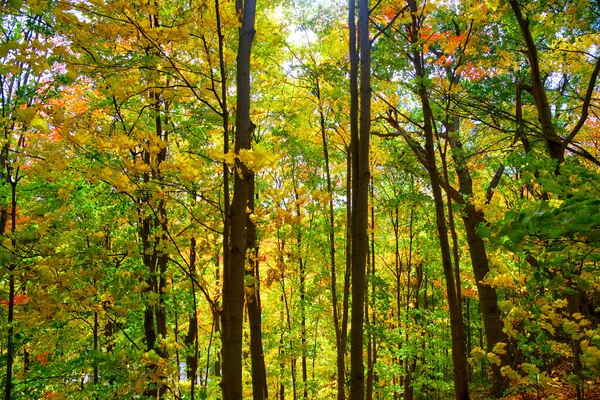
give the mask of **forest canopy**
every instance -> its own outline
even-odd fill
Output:
[[[267,1],[245,0],[5,0],[0,3],[0,371],[3,400],[54,399],[459,399],[598,399],[600,391],[600,3],[587,0],[363,0]]]

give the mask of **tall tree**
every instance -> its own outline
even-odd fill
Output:
[[[249,150],[251,146],[251,136],[255,127],[250,118],[250,59],[255,30],[256,0],[237,0],[236,9],[240,22],[237,60],[236,89],[237,87],[235,146],[235,171],[230,224],[230,264],[225,266],[223,284],[223,310],[222,314],[223,338],[223,371],[222,390],[224,400],[237,400],[243,398],[242,372],[243,313],[244,297],[244,274],[247,256],[247,211],[252,181],[252,172],[245,163],[240,160],[239,156],[242,150]]]
[[[17,221],[23,217],[19,213],[19,189],[26,174],[25,170],[34,152],[26,150],[35,135],[48,133],[49,129],[43,113],[49,97],[52,93],[56,82],[51,80],[44,80],[42,75],[53,73],[46,60],[47,57],[57,57],[52,50],[52,37],[54,30],[50,27],[52,6],[46,3],[47,10],[41,10],[38,5],[25,5],[19,2],[3,2],[0,6],[0,61],[2,65],[0,73],[0,135],[2,142],[0,149],[0,186],[2,190],[0,197],[0,237],[4,241],[1,270],[3,279],[8,278],[7,318],[3,330],[6,329],[6,344],[2,346],[2,353],[6,352],[5,358],[4,399],[10,400],[15,397],[13,392],[15,360],[18,343],[16,339],[16,306],[20,299],[26,298],[26,281],[19,278],[33,248],[27,237],[20,232],[24,227],[17,227]],[[61,45],[55,49],[56,54],[65,49]],[[27,350],[24,349],[25,364],[28,356]]]
[[[366,270],[369,240],[368,235],[368,211],[370,175],[370,159],[371,95],[370,78],[371,74],[370,67],[369,8],[368,0],[358,0],[358,46],[360,57],[360,103],[355,99],[353,103],[356,107],[360,104],[359,123],[357,128],[351,128],[355,133],[352,138],[353,188],[353,205],[352,224],[353,228],[352,253],[352,301],[351,324],[351,399],[355,400],[364,399],[365,381],[363,351],[364,302],[366,287]],[[353,5],[350,5],[350,19],[354,21]],[[351,58],[356,57],[351,48]],[[354,79],[351,74],[352,86]],[[349,35],[354,35],[352,29]]]
[[[465,335],[461,304],[459,304],[453,272],[451,254],[446,223],[446,219],[441,189],[440,175],[436,165],[436,154],[434,146],[434,137],[435,121],[430,102],[426,80],[425,64],[422,49],[415,47],[409,56],[415,71],[417,93],[421,104],[423,115],[423,133],[425,137],[424,151],[434,200],[438,234],[442,259],[443,270],[446,283],[446,292],[450,315],[450,324],[452,339],[452,353],[455,399],[460,400],[465,400],[469,398]],[[409,0],[408,4],[411,14],[411,21],[407,28],[410,42],[414,44],[419,43],[421,24],[419,17],[419,10],[415,1]]]

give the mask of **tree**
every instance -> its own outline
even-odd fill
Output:
[[[239,159],[240,152],[251,149],[251,135],[255,127],[250,118],[250,59],[252,44],[255,33],[254,27],[255,23],[256,4],[255,0],[236,1],[236,8],[241,24],[239,31],[239,43],[237,61],[237,74],[236,85],[237,89],[235,153],[239,156],[235,161],[235,171],[232,203],[231,204],[230,263],[225,266],[223,288],[223,311],[222,315],[223,335],[223,379],[222,386],[224,400],[243,399],[242,382],[242,332],[244,293],[244,273],[246,266],[248,240],[247,223],[247,211],[250,195],[254,192],[251,187],[253,180],[252,172],[245,163]]]
[[[2,187],[2,194],[0,200],[0,235],[3,239],[3,276],[8,277],[8,289],[6,331],[6,373],[4,379],[4,399],[9,400],[13,398],[13,376],[17,345],[22,344],[15,341],[15,306],[27,298],[25,290],[26,284],[24,280],[19,283],[23,268],[30,263],[33,247],[30,243],[32,239],[18,223],[24,216],[19,214],[20,207],[18,190],[27,174],[24,170],[33,162],[31,156],[36,157],[35,153],[31,154],[26,148],[36,135],[48,133],[50,129],[43,117],[47,100],[53,93],[55,82],[50,79],[44,79],[44,74],[52,73],[51,68],[46,61],[45,57],[60,59],[58,55],[63,49],[60,45],[52,51],[53,31],[50,26],[51,22],[50,10],[42,10],[43,4],[24,6],[19,2],[7,2],[0,6],[1,15],[0,20],[2,35],[0,43],[0,59],[2,63],[0,78],[0,104],[2,111],[0,122],[3,142],[0,151],[0,183]],[[28,357],[26,349],[24,357]]]
[[[352,300],[351,323],[351,399],[364,399],[365,379],[363,357],[363,347],[364,303],[366,287],[366,267],[369,241],[367,233],[368,228],[370,171],[369,166],[371,113],[370,108],[371,89],[370,84],[370,49],[369,26],[369,8],[367,0],[358,1],[358,48],[351,38],[350,45],[351,73],[351,106],[352,190]],[[351,0],[349,9],[350,35],[354,38],[354,24],[355,16],[354,1]],[[358,54],[360,49],[360,104],[356,87]]]

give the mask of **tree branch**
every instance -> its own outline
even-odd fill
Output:
[[[563,153],[566,150],[568,146],[581,129],[587,119],[589,115],[589,108],[593,94],[596,83],[597,78],[600,72],[600,56],[596,62],[595,67],[591,75],[582,107],[581,115],[579,120],[566,139],[562,142],[561,149]]]

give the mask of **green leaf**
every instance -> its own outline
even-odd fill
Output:
[[[510,231],[509,231],[507,236],[508,236],[511,241],[516,244],[520,244],[523,240],[527,234],[527,232],[523,229],[516,229],[516,228]]]
[[[491,233],[491,231],[489,227],[484,225],[480,225],[478,228],[478,235],[482,238],[489,238]]]
[[[511,310],[513,306],[513,302],[510,300],[503,300],[498,302],[498,306],[500,310],[506,313],[510,311]]]
[[[208,396],[206,388],[203,387],[199,392],[199,398],[202,400],[204,400],[208,398]]]
[[[600,253],[591,253],[588,258],[590,262],[599,262],[600,260]]]
[[[575,283],[576,282],[579,289],[585,292],[591,289],[591,286],[589,282],[582,278],[578,276],[575,276],[574,279]]]

